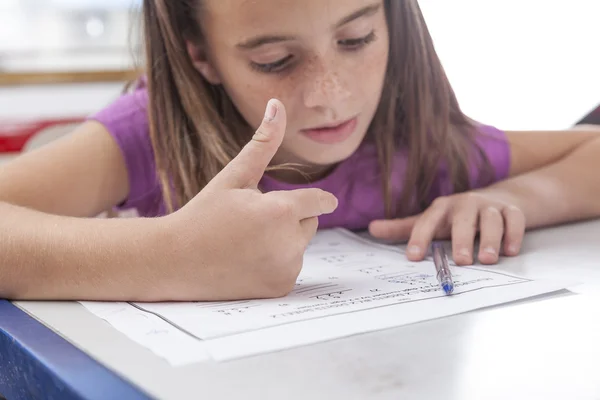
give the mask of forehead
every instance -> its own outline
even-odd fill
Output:
[[[383,0],[204,0],[203,9],[203,23],[208,31],[219,34],[219,41],[234,42],[241,41],[250,37],[266,33],[292,34],[296,35],[321,33],[332,30],[336,24],[349,15],[363,8],[379,4],[383,5]]]

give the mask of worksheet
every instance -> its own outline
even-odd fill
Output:
[[[293,292],[284,298],[220,302],[161,303],[130,303],[139,312],[145,312],[177,328],[191,338],[202,341],[206,350],[213,359],[224,360],[272,351],[336,338],[455,314],[551,292],[566,287],[557,283],[540,282],[508,274],[497,268],[471,267],[457,267],[450,261],[455,287],[454,295],[446,296],[439,284],[431,257],[421,262],[409,262],[401,247],[379,244],[342,229],[320,231],[306,250],[303,267]]]
[[[419,301],[445,296],[437,280],[435,267],[432,261],[414,263],[407,260],[404,254],[391,246],[375,245],[344,230],[326,231],[318,236],[306,251],[303,269],[292,293],[285,298],[226,302],[167,303],[135,304],[142,309],[157,314],[200,339],[208,339],[316,318],[386,306]],[[472,268],[455,268],[453,277],[455,282],[455,295],[490,287],[524,284],[529,280],[501,273]]]

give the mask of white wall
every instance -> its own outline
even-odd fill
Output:
[[[98,84],[56,85],[47,85],[16,87],[0,87],[0,121],[9,119],[48,118],[56,117],[85,116],[105,106],[119,96],[125,83],[100,83]]]
[[[419,0],[441,58],[465,112],[474,118],[507,129],[558,129],[568,127],[600,102],[600,0]]]
[[[568,127],[600,102],[600,22],[600,0],[420,0],[437,48],[464,110],[475,119],[507,129],[558,129]],[[0,88],[0,118],[78,114],[93,112],[118,95],[121,84],[101,85],[11,88]]]

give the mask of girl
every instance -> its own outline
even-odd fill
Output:
[[[431,239],[452,237],[453,259],[459,264],[496,263],[500,254],[517,255],[526,229],[599,216],[600,137],[593,131],[553,132],[505,132],[473,122],[463,115],[439,61],[416,0],[220,0],[145,0],[143,5],[148,79],[77,129],[75,134],[24,156],[3,168],[0,174],[0,295],[11,299],[67,299],[161,301],[166,300],[215,300],[282,296],[290,291],[301,268],[303,251],[318,227],[368,228],[375,237],[408,242],[410,260],[422,260]],[[124,219],[89,218],[108,208],[136,208],[142,218]],[[481,247],[475,255],[473,241],[479,232]]]

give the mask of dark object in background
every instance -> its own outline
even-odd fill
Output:
[[[576,123],[576,125],[600,125],[600,105],[598,105],[594,110],[589,113],[581,120]]]

